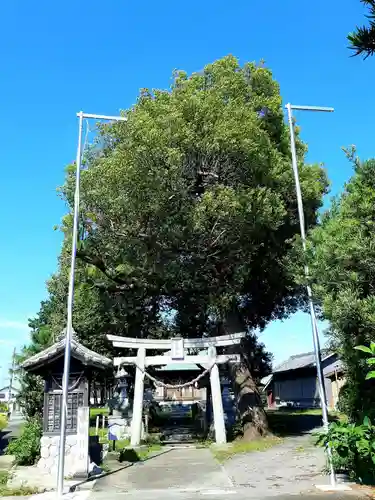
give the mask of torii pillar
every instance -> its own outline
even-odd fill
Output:
[[[141,442],[142,432],[142,418],[143,408],[144,386],[144,373],[145,365],[146,349],[143,347],[139,347],[137,355],[137,360],[135,382],[134,394],[133,407],[133,413],[131,427],[131,446],[139,446]]]
[[[222,445],[227,442],[223,407],[222,398],[220,378],[218,365],[216,363],[216,359],[217,355],[215,347],[211,346],[209,349],[209,356],[213,364],[210,373],[210,381],[212,402],[214,421],[215,434],[215,438],[216,444]]]

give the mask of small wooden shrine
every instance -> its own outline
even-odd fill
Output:
[[[79,343],[74,332],[71,347],[71,355],[66,427],[67,437],[65,468],[65,475],[71,475],[79,472],[84,474],[85,462],[88,467],[88,453],[89,411],[91,388],[91,382],[98,371],[112,370],[113,363],[111,359],[92,351]],[[41,376],[45,382],[43,418],[43,435],[41,443],[41,457],[38,466],[47,473],[54,473],[57,467],[57,462],[59,439],[61,429],[62,383],[64,367],[64,359],[66,339],[64,330],[57,342],[41,352],[27,359],[22,366],[25,371]],[[79,450],[74,448],[84,445],[85,449]],[[78,457],[82,457],[78,463]]]
[[[154,398],[159,404],[164,404],[172,402],[184,405],[190,405],[206,399],[206,392],[207,376],[203,385],[201,383],[179,388],[156,387]],[[179,363],[177,360],[175,363],[171,363],[160,367],[155,367],[155,374],[158,378],[162,378],[163,381],[169,384],[180,384],[195,378],[202,373],[203,368],[194,363]],[[169,351],[164,355],[169,357],[173,354]]]

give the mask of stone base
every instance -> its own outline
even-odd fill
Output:
[[[108,418],[108,434],[109,440],[122,440],[129,439],[131,434],[131,420],[127,418],[123,418],[122,416],[118,415],[113,415]]]
[[[131,438],[131,418],[118,416],[113,415],[109,417],[108,422],[108,434],[109,440],[125,440]],[[143,420],[142,423],[142,432],[141,439],[144,440],[145,438],[145,428]]]
[[[64,477],[87,477],[87,468],[88,464],[84,464],[80,455],[81,451],[77,435],[67,435],[65,445],[65,456]],[[56,476],[57,474],[60,436],[48,436],[44,435],[41,439],[41,457],[38,462],[37,466],[41,473]]]

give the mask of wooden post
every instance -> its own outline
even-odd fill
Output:
[[[214,420],[215,436],[216,444],[226,444],[226,434],[223,408],[221,388],[220,380],[219,371],[217,364],[214,364],[210,371],[210,379],[212,402]],[[216,348],[210,345],[209,351],[209,355],[211,359],[211,364],[216,358]]]
[[[143,347],[139,347],[137,355],[137,364],[135,380],[134,396],[133,407],[133,413],[131,429],[131,446],[139,446],[141,441],[142,429],[143,395],[144,397],[144,373],[145,361],[146,349]]]
[[[99,431],[100,417],[101,416],[97,415],[96,420],[96,436],[98,436],[99,435]]]

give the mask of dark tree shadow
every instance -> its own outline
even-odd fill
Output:
[[[312,431],[322,426],[322,416],[317,412],[316,414],[302,411],[302,412],[279,409],[281,410],[269,411],[267,413],[270,431],[275,435],[282,437],[303,435]],[[339,418],[332,416],[329,420],[336,421]]]

